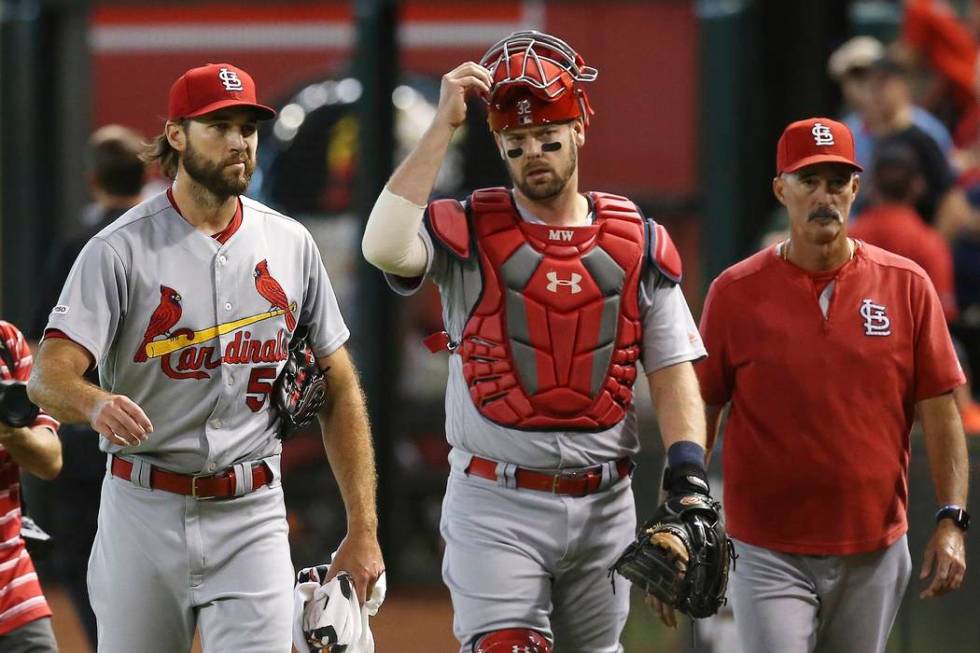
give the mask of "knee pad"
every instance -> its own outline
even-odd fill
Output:
[[[473,646],[473,653],[551,653],[552,649],[547,639],[538,632],[530,629],[515,628],[492,631],[477,638]]]

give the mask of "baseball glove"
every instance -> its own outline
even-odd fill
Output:
[[[326,398],[326,377],[319,367],[307,340],[307,331],[305,327],[298,327],[289,345],[289,356],[283,369],[275,383],[273,391],[273,399],[279,424],[278,437],[284,441],[315,419]]]
[[[611,568],[649,594],[675,609],[696,618],[708,617],[716,613],[725,602],[729,565],[733,557],[732,543],[725,533],[719,512],[721,505],[707,494],[688,493],[669,497],[657,510],[653,517],[641,527],[636,540],[630,544]]]

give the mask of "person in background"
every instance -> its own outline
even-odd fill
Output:
[[[96,620],[89,602],[86,575],[89,553],[96,534],[100,490],[105,470],[105,455],[98,450],[96,433],[86,424],[63,424],[60,431],[64,453],[64,468],[55,482],[31,490],[47,498],[42,505],[48,512],[46,522],[53,537],[50,564],[54,575],[67,591],[90,644],[96,647]],[[40,341],[51,310],[78,254],[89,240],[106,226],[141,201],[148,166],[140,159],[144,138],[137,132],[122,125],[110,124],[97,129],[89,138],[86,156],[87,178],[92,200],[82,211],[78,218],[82,231],[54,243],[39,286],[39,299],[28,334],[33,343]],[[94,367],[86,377],[98,385],[98,372]]]
[[[51,480],[57,476],[62,466],[62,448],[57,434],[58,422],[42,411],[36,413],[28,425],[17,425],[28,421],[27,413],[16,416],[24,419],[11,419],[6,400],[0,408],[0,515],[4,516],[0,522],[0,651],[7,653],[58,653],[51,622],[51,613],[21,533],[20,471],[25,470],[44,480]],[[14,382],[22,384],[30,377],[33,361],[31,351],[24,336],[13,324],[0,320],[0,378],[5,384]],[[14,393],[8,386],[3,394]]]

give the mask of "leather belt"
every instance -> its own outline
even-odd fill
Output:
[[[603,465],[583,469],[553,473],[541,472],[518,467],[515,472],[516,488],[534,490],[575,497],[580,497],[595,493],[602,489]],[[489,480],[497,481],[497,463],[491,460],[473,456],[465,471],[469,475],[477,476]],[[616,460],[615,467],[619,479],[629,476],[635,466],[631,459],[627,457]]]
[[[181,474],[153,467],[151,471],[149,483],[151,488],[193,497],[197,499],[221,499],[236,497],[236,474],[233,467],[213,475],[203,476]],[[274,478],[273,473],[264,462],[253,462],[251,466],[252,482],[251,487],[253,491],[271,483]],[[114,476],[130,481],[133,464],[123,458],[112,456],[111,471]]]

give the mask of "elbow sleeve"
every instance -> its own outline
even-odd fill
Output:
[[[376,201],[368,220],[362,241],[362,252],[366,260],[376,267],[388,273],[406,277],[416,277],[424,274],[427,263],[427,254],[425,245],[419,234],[425,208],[391,192],[385,187]]]

